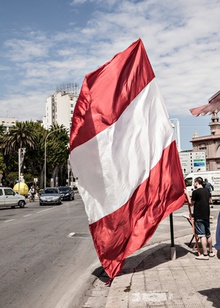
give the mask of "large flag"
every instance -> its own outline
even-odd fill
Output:
[[[95,71],[85,76],[79,97],[75,107],[70,138],[70,158],[74,175],[78,177],[79,190],[85,205],[85,209],[88,216],[90,230],[99,259],[106,272],[111,279],[119,273],[124,263],[125,258],[144,245],[152,236],[161,220],[184,204],[185,199],[184,190],[184,181],[171,123],[158,88],[152,68],[141,40],[139,39],[124,51],[118,54],[111,60]]]

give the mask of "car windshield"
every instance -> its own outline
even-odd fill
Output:
[[[193,184],[193,179],[191,178],[185,178],[185,181],[186,187],[194,185]]]
[[[56,189],[45,189],[44,192],[46,194],[51,194],[58,193],[58,190]]]
[[[59,190],[62,191],[69,191],[71,189],[68,187],[59,187]]]

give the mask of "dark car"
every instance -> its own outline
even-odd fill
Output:
[[[61,195],[61,200],[68,200],[70,201],[74,200],[74,192],[71,187],[67,186],[59,186],[58,188],[59,192]]]
[[[49,188],[45,188],[40,194],[39,199],[39,205],[43,205],[45,204],[49,205],[52,204],[56,204],[60,205],[62,203],[61,200],[61,194],[59,192],[58,188],[54,187],[47,187]]]

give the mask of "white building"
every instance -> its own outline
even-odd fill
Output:
[[[49,129],[52,125],[59,124],[57,125],[62,125],[68,129],[69,131],[71,127],[73,113],[77,99],[78,99],[78,86],[75,85],[77,84],[69,84],[67,85],[63,85],[57,89],[57,92],[53,93],[55,94],[49,96],[46,101],[46,115],[44,119],[43,120],[43,126],[47,129]]]
[[[181,150],[180,137],[180,129],[179,120],[176,118],[171,118],[170,120],[173,126],[174,130],[174,137],[176,141],[178,152],[182,151]]]
[[[70,84],[62,85],[56,89],[56,92],[52,95],[49,96],[46,100],[46,114],[43,120],[43,124],[44,128],[48,130],[53,125],[62,125],[70,132],[71,127],[72,123],[72,118],[74,110],[79,94],[79,88],[78,84],[72,83],[74,84]],[[69,186],[74,186],[74,176],[73,176],[69,160],[67,161],[68,177],[67,182]]]
[[[6,117],[4,118],[0,118],[0,126],[1,124],[4,128],[5,132],[9,132],[9,129],[15,125],[18,120],[16,119],[18,118],[10,117]]]

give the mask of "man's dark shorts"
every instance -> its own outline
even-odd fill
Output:
[[[197,219],[195,222],[195,230],[198,237],[204,237],[202,236],[209,237],[211,236],[210,228],[210,224],[208,220]]]

